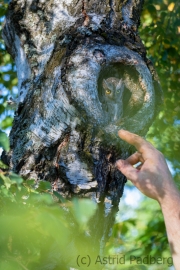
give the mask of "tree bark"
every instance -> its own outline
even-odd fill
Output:
[[[138,33],[139,22],[144,0],[88,0],[48,0],[12,0],[9,7],[3,31],[3,36],[8,50],[15,60],[17,68],[19,94],[10,141],[11,150],[6,157],[12,170],[26,178],[51,181],[53,188],[66,197],[88,197],[97,202],[99,207],[92,223],[92,233],[94,241],[103,247],[114,221],[114,214],[118,209],[119,200],[122,195],[126,179],[115,167],[115,161],[119,158],[126,159],[134,149],[117,138],[117,131],[123,128],[139,134],[145,136],[157,113],[162,102],[162,93],[157,75],[151,63],[146,56],[146,51]],[[105,101],[103,90],[103,80],[112,77],[123,80],[124,90],[121,99]],[[114,118],[114,107],[119,118]],[[99,209],[103,209],[104,215],[100,214]]]

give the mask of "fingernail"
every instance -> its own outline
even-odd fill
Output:
[[[122,131],[127,131],[125,129],[121,129],[118,131],[118,135],[120,135],[120,133],[124,132]]]

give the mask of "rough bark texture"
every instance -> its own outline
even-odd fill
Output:
[[[78,0],[11,0],[4,28],[3,35],[7,48],[15,60],[17,68],[19,87],[18,103],[13,126],[10,136],[11,151],[7,158],[12,169],[26,178],[44,179],[52,182],[53,188],[65,196],[74,196],[89,197],[105,206],[106,215],[102,217],[97,213],[92,227],[96,228],[99,223],[103,224],[100,232],[92,229],[94,235],[97,242],[105,242],[114,221],[114,213],[117,209],[126,179],[115,167],[115,161],[119,158],[126,158],[133,150],[117,138],[117,130],[124,128],[144,136],[152,123],[162,101],[162,94],[157,76],[151,63],[146,57],[146,52],[138,34],[138,27],[140,23],[140,15],[144,0]],[[112,77],[123,80],[124,85],[123,100],[110,101],[112,109],[114,101],[121,117],[115,120],[113,111],[106,110],[108,101],[104,99],[102,80]]]

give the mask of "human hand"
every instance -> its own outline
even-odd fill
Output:
[[[120,130],[118,133],[120,138],[132,145],[134,145],[138,151],[125,160],[118,160],[116,164],[118,169],[143,193],[147,196],[156,200],[160,203],[164,217],[169,242],[172,254],[174,265],[176,270],[180,269],[179,267],[180,263],[180,212],[179,208],[180,204],[180,194],[177,189],[174,183],[171,175],[166,163],[164,156],[148,142],[139,136],[124,130]],[[138,163],[138,162],[142,162],[140,166],[136,168],[132,166]]]
[[[145,195],[156,200],[161,204],[165,199],[167,195],[172,196],[172,192],[176,190],[173,180],[165,160],[163,154],[153,147],[153,145],[148,142],[141,137],[137,135],[124,130],[119,130],[118,134],[120,138],[130,144],[135,146],[138,152],[135,153],[125,160],[118,160],[116,163],[117,168]],[[136,168],[132,166],[136,164],[141,161],[141,165]]]

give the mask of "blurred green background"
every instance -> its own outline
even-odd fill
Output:
[[[1,230],[0,243],[0,269],[34,269],[46,269],[47,265],[52,269],[63,269],[67,263],[68,257],[65,251],[71,237],[71,233],[76,231],[80,247],[83,238],[79,237],[87,230],[89,219],[95,209],[93,204],[86,202],[73,203],[66,202],[55,193],[51,194],[49,183],[42,182],[41,187],[36,187],[35,183],[31,180],[25,182],[20,177],[10,173],[0,171],[0,226]],[[147,49],[148,56],[152,61],[158,73],[164,94],[164,106],[150,129],[147,137],[165,156],[177,185],[180,188],[180,94],[180,1],[160,0],[146,0],[141,18],[140,35]],[[117,217],[110,240],[107,244],[107,253],[113,255],[122,253],[127,256],[131,255],[144,257],[148,255],[166,258],[170,256],[163,218],[158,203],[141,195],[129,182],[125,189],[125,193],[120,204],[120,211]],[[13,111],[7,102],[10,97],[17,97],[17,83],[16,68],[10,56],[6,51],[2,38],[0,37],[0,145],[5,151],[9,149],[7,137],[3,131],[9,131],[12,125],[13,117]],[[152,265],[137,264],[137,260],[134,265],[104,265],[105,269],[172,269],[168,263]],[[4,1],[0,6],[0,33],[7,8],[8,1]],[[62,265],[59,254],[63,254],[64,264]],[[64,214],[64,206],[71,214]],[[90,215],[86,214],[88,206]],[[58,231],[55,238],[54,231]],[[1,167],[5,167],[1,162]]]

